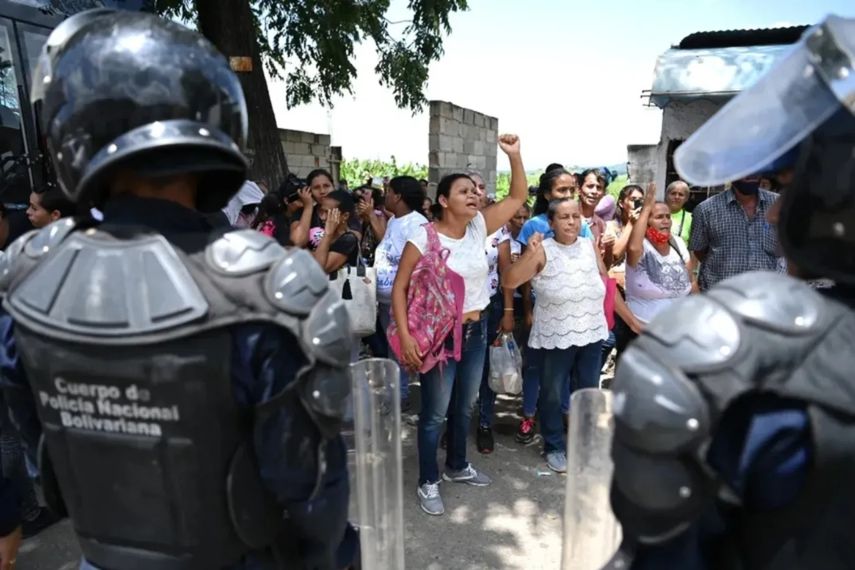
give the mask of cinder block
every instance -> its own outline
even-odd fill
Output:
[[[475,156],[470,155],[467,160],[468,164],[477,169],[481,171],[485,170],[486,164],[486,158],[483,156],[479,156],[475,155]]]
[[[440,120],[440,127],[439,134],[444,135],[455,136],[457,132],[457,123],[453,119],[449,118],[441,117]]]
[[[498,119],[493,117],[490,117],[490,121],[489,127],[491,131],[497,132],[498,130]]]
[[[464,109],[463,112],[463,123],[470,125],[474,124],[473,117],[473,111],[468,109]]]
[[[318,135],[318,144],[320,144],[326,146],[330,146],[331,144],[331,135],[325,134],[320,134],[322,135]]]
[[[497,142],[498,138],[498,134],[497,130],[491,129],[486,131],[487,142],[488,141]]]
[[[441,135],[430,133],[429,136],[429,151],[440,151],[440,144],[439,140]]]
[[[486,155],[486,170],[492,172],[494,175],[497,168],[497,157],[494,155]]]
[[[458,136],[452,139],[452,148],[453,152],[458,153],[464,153],[464,140]]]
[[[473,149],[472,154],[479,155],[485,155],[485,147],[486,143],[481,141],[473,141]]]
[[[449,152],[453,151],[453,137],[445,134],[441,134],[438,136],[439,140],[439,146],[438,150],[442,152]]]
[[[308,144],[313,144],[316,142],[315,139],[315,135],[314,133],[304,132],[300,132],[301,142],[310,143]]]
[[[441,177],[440,170],[439,166],[430,165],[428,169],[428,179],[430,183],[434,184],[438,183]]]
[[[470,140],[464,140],[462,153],[469,155],[470,154],[474,154],[474,142]]]
[[[442,101],[429,101],[429,115],[431,118],[440,116],[440,113]]]
[[[328,156],[329,147],[321,144],[315,144],[311,146],[311,154],[315,156]]]
[[[453,118],[453,105],[447,102],[442,102],[440,106],[440,116],[448,118]]]
[[[440,125],[441,118],[438,116],[431,116],[429,120],[429,134],[436,135],[440,134],[441,128],[441,123]]]
[[[307,143],[302,142],[298,143],[290,143],[291,148],[290,153],[294,155],[307,155],[310,153],[311,145]]]
[[[429,159],[429,163],[428,164],[429,168],[440,167],[440,152],[433,150],[431,150],[428,155]]]
[[[452,109],[452,115],[455,120],[459,122],[463,122],[463,108],[458,106],[454,105]]]
[[[484,115],[479,113],[475,113],[474,116],[474,123],[476,127],[483,128],[485,127],[485,117]]]

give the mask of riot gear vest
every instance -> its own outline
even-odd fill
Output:
[[[623,355],[614,384],[615,436],[613,444],[614,474],[612,486],[612,506],[630,540],[651,545],[667,541],[685,531],[715,500],[726,520],[728,532],[711,567],[726,569],[774,569],[819,568],[831,570],[855,568],[855,530],[850,521],[855,508],[855,493],[851,484],[855,477],[855,315],[849,306],[823,296],[800,281],[771,273],[749,273],[724,281],[707,294],[680,300],[664,311]],[[758,513],[742,507],[736,493],[708,465],[706,455],[723,415],[746,396],[764,394],[803,403],[808,416],[811,446],[805,483],[794,502],[779,509]]]
[[[230,232],[187,248],[143,228],[99,227],[79,229],[67,218],[20,238],[7,252],[0,270],[0,287],[5,292],[4,308],[14,317],[16,346],[26,371],[44,431],[40,455],[47,495],[57,510],[60,493],[87,560],[105,570],[146,569],[180,570],[220,568],[236,562],[247,552],[270,545],[286,516],[261,484],[252,446],[253,424],[270,411],[303,409],[325,439],[338,434],[349,386],[350,337],[346,309],[328,287],[328,278],[305,250],[286,250],[262,234],[251,230]],[[306,360],[291,384],[253,411],[239,408],[233,395],[231,325],[255,322],[284,328]],[[319,472],[326,463],[318,457]]]

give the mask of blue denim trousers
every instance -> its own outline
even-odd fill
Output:
[[[418,429],[419,484],[439,482],[439,471],[437,459],[438,442],[443,423],[447,416],[447,433],[446,466],[452,470],[462,469],[467,465],[466,448],[466,438],[483,373],[486,350],[487,313],[483,312],[481,321],[464,325],[461,357],[459,361],[450,360],[444,365],[438,365],[428,372],[421,375],[421,406]]]
[[[564,431],[562,419],[562,408],[569,403],[569,393],[578,389],[598,387],[601,363],[602,340],[581,347],[575,346],[564,349],[555,349],[541,350],[543,357],[543,365],[538,406],[540,415],[541,432],[543,436],[545,454],[554,451],[566,451],[566,435]],[[567,402],[563,401],[567,393]]]
[[[21,513],[23,520],[32,521],[38,516],[40,509],[33,483],[27,465],[27,460],[24,446],[17,428],[11,419],[10,412],[2,392],[0,392],[0,469],[3,477],[10,480],[15,487],[20,501]]]
[[[389,325],[392,321],[391,304],[378,303],[378,317],[384,339]],[[402,401],[409,399],[409,376],[407,370],[399,364],[399,374],[400,396]],[[393,351],[389,348],[388,353],[388,357],[398,363],[396,356]]]
[[[504,311],[504,302],[501,290],[491,298],[490,304],[486,310],[487,316],[486,345],[482,379],[479,391],[479,427],[492,427],[496,394],[489,386],[490,367],[489,362],[489,350],[498,337],[498,331]]]

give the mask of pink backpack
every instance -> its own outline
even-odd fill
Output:
[[[454,360],[460,360],[462,345],[462,311],[465,289],[463,278],[448,268],[446,261],[451,251],[441,246],[434,224],[423,224],[427,235],[427,249],[417,263],[410,278],[407,299],[407,316],[409,332],[417,344],[423,363],[419,372],[426,373],[439,364],[445,364],[450,356]],[[396,325],[393,321],[388,327],[387,336],[391,348],[400,361],[401,347]],[[446,349],[446,339],[453,334],[453,350]]]

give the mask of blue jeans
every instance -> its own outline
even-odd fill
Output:
[[[487,319],[483,317],[480,321],[463,325],[463,344],[460,362],[451,360],[442,366],[438,365],[421,377],[421,407],[418,429],[419,484],[439,482],[437,453],[440,431],[447,414],[447,435],[446,466],[451,470],[463,469],[467,465],[466,452],[466,438],[483,371],[486,348],[486,335]]]
[[[26,452],[17,428],[12,421],[4,396],[0,392],[0,469],[2,476],[11,481],[15,488],[19,498],[23,521],[32,521],[39,515],[40,509],[33,483],[27,464]]]
[[[498,331],[504,311],[504,302],[501,290],[493,296],[487,309],[487,322],[485,360],[479,395],[479,427],[488,428],[492,426],[496,394],[489,386],[489,349],[498,337]]]
[[[378,314],[379,322],[384,338],[389,325],[392,320],[391,305],[384,303],[378,303]],[[398,363],[399,372],[400,397],[402,401],[407,400],[409,396],[409,375],[406,369]],[[388,357],[396,362],[398,361],[393,351],[389,348],[388,353]]]
[[[534,417],[538,408],[538,402],[541,385],[545,349],[538,349],[526,347],[524,357],[523,402],[523,413],[524,417],[530,418]],[[569,402],[571,393],[570,388],[570,383],[566,382],[562,390],[561,401],[561,413],[566,416],[569,412]]]
[[[601,370],[606,363],[611,352],[616,346],[616,338],[615,334],[613,330],[609,331],[609,337],[603,342],[602,347]]]
[[[541,431],[544,439],[544,451],[548,453],[554,451],[566,451],[566,437],[561,416],[565,395],[571,392],[571,381],[573,390],[598,387],[601,364],[602,340],[580,347],[574,346],[564,349],[540,350],[543,354],[543,365],[539,403]]]

